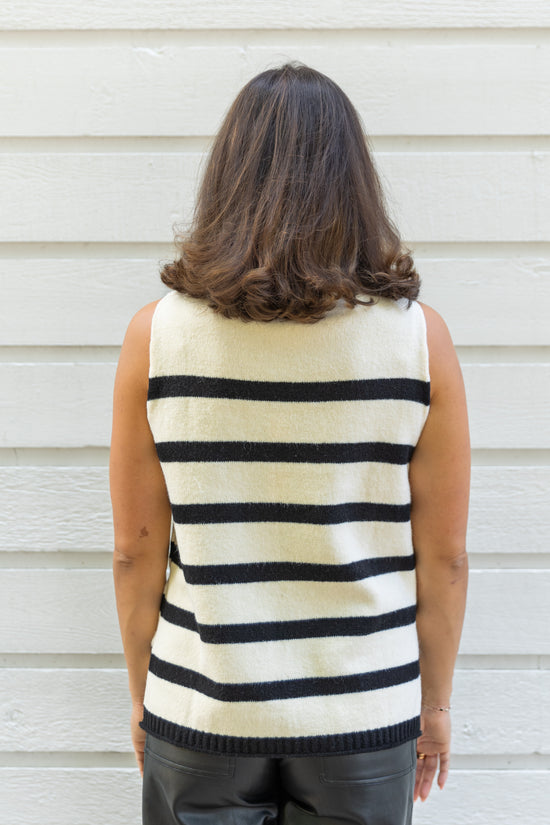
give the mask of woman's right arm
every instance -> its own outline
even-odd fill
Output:
[[[464,618],[468,577],[466,538],[470,476],[470,444],[465,390],[461,370],[447,326],[439,314],[426,305],[421,304],[426,319],[429,356],[431,391],[429,414],[410,463],[412,536],[416,559],[417,593],[417,630],[419,642],[422,695],[421,727],[423,732],[417,743],[417,751],[426,754],[426,759],[418,760],[414,798],[426,799],[439,765],[438,785],[442,788],[448,775],[451,730],[449,713],[432,708],[450,706],[453,674]]]

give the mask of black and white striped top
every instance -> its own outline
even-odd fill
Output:
[[[394,746],[419,735],[420,691],[416,613],[415,562],[411,536],[408,464],[428,414],[430,393],[425,321],[421,306],[381,299],[372,307],[339,306],[316,325],[285,321],[247,323],[218,316],[205,303],[172,291],[157,304],[152,323],[147,413],[166,481],[173,516],[170,573],[164,592],[146,685],[143,728],[152,734],[188,748],[235,755],[293,755],[349,753]]]

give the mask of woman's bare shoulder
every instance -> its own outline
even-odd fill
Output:
[[[442,316],[432,307],[426,304],[418,302],[423,311],[426,323],[426,328],[429,362],[429,367],[432,395],[432,400],[435,393],[442,389],[448,390],[451,383],[460,384],[462,380],[459,364],[453,341],[448,327]]]
[[[128,325],[126,333],[125,342],[129,342],[131,346],[141,348],[148,347],[150,338],[152,321],[155,310],[161,299],[149,303],[138,310],[131,319]]]
[[[156,308],[161,298],[140,308],[131,319],[127,328],[121,350],[118,367],[119,378],[123,380],[125,377],[144,385],[147,381],[149,366],[149,350],[152,320]]]
[[[150,335],[152,320],[155,310],[158,304],[162,298],[149,303],[138,310],[131,319],[128,326],[128,330],[137,335],[145,333],[145,334]]]
[[[435,342],[443,343],[445,340],[449,340],[451,336],[447,325],[442,316],[432,307],[422,302],[418,301],[419,306],[422,308],[425,318],[428,337],[430,340],[430,338]]]

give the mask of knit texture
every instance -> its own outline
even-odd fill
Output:
[[[245,322],[216,315],[205,303],[172,291],[158,303],[152,321],[147,415],[166,482],[173,515],[169,575],[163,595],[146,684],[143,728],[154,735],[192,749],[236,755],[295,755],[349,753],[392,747],[420,735],[420,683],[416,626],[416,582],[410,518],[409,461],[428,415],[430,392],[425,319],[420,305],[380,299],[372,307],[339,305],[322,321],[309,325],[291,321]]]

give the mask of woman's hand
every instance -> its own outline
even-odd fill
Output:
[[[144,760],[144,750],[146,733],[139,725],[143,718],[144,710],[143,703],[134,702],[132,706],[131,723],[131,731],[132,741],[137,761],[141,776],[143,776]]]
[[[421,714],[421,724],[422,734],[417,740],[417,753],[427,754],[424,759],[417,758],[416,777],[414,791],[414,802],[419,798],[424,801],[429,794],[439,763],[438,786],[442,789],[448,776],[450,759],[451,722],[449,712],[426,709],[422,709]]]

